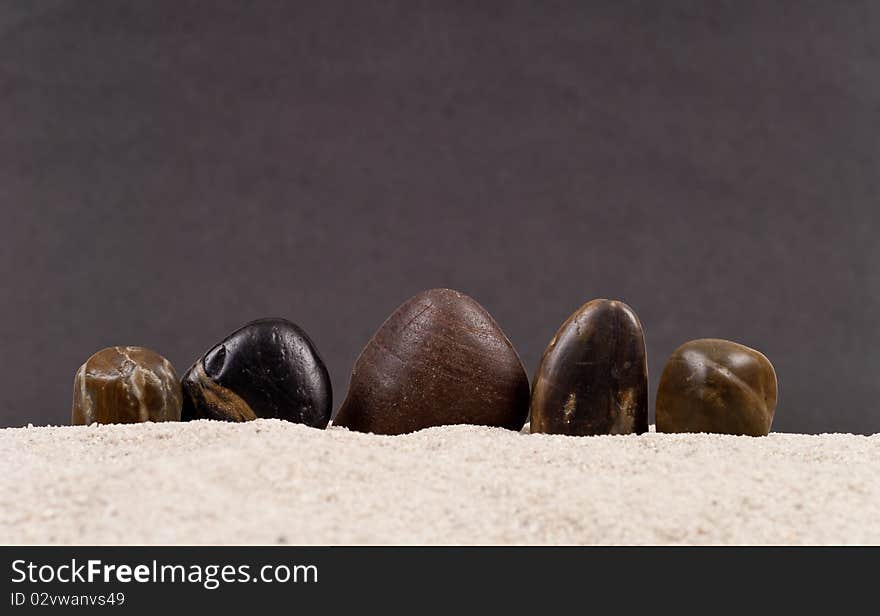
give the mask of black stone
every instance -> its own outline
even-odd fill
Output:
[[[182,420],[207,419],[234,421],[246,421],[258,418],[276,418],[320,428],[326,427],[331,415],[332,393],[329,375],[311,340],[298,326],[284,319],[262,319],[248,324],[233,333],[206,353],[187,371],[182,380],[183,398]]]

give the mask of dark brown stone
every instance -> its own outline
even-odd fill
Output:
[[[117,347],[105,348],[96,353],[83,364],[75,376],[72,411],[72,424],[77,425],[144,422],[175,421],[180,419],[182,403],[181,388],[177,374],[169,361],[151,350],[139,347]]]
[[[658,432],[701,432],[761,436],[769,434],[777,402],[777,380],[773,366],[765,356],[756,350],[730,341],[715,339],[700,339],[685,343],[675,351],[666,364],[659,383],[656,405],[656,423]]]
[[[564,322],[545,350],[534,379],[531,402],[531,432],[572,435],[591,435],[642,433],[648,430],[647,407],[647,375],[646,352],[643,332],[639,319],[631,308],[623,302],[598,299],[585,304]]]
[[[402,434],[429,427],[452,424],[475,424],[519,430],[524,425],[528,411],[529,383],[521,362],[511,343],[486,310],[467,295],[448,289],[433,289],[418,294],[399,307],[384,323],[364,348],[353,369],[348,394],[333,423],[357,431],[381,434]]]

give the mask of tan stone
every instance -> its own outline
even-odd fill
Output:
[[[132,423],[148,421],[180,421],[182,398],[180,382],[175,370],[168,360],[151,350],[139,347],[123,347],[117,346],[104,349],[96,353],[83,364],[76,374],[73,391],[72,424],[77,425],[120,423]]]

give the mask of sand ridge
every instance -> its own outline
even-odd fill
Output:
[[[843,434],[810,435],[776,434],[759,438],[699,434],[583,437],[549,436],[470,426],[447,426],[394,437],[354,433],[338,427],[323,431],[274,419],[238,424],[208,421],[107,426],[9,428],[0,430],[0,451],[6,472],[0,475],[0,542],[7,544],[797,544],[880,544],[880,437]]]

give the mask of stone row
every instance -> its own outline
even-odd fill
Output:
[[[530,432],[576,436],[648,432],[648,375],[643,327],[633,309],[621,301],[597,299],[584,304],[561,325],[542,355],[531,387],[516,349],[489,313],[472,298],[451,289],[431,289],[408,299],[385,321],[364,348],[354,366],[347,395],[332,424],[357,431],[393,435],[441,425],[472,424],[519,430],[530,420]],[[331,421],[332,395],[330,376],[313,342],[301,328],[285,319],[264,319],[247,324],[208,350],[179,378],[168,360],[151,350],[139,347],[110,347],[92,355],[75,374],[72,424],[124,423],[205,419],[235,421],[272,417],[323,429]],[[772,363],[758,351],[728,340],[700,339],[684,343],[670,357],[661,376],[656,401],[656,425],[659,432],[707,432],[759,436],[769,433],[777,402],[777,382]]]

